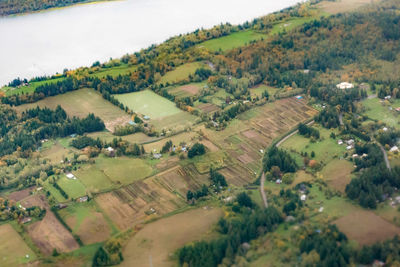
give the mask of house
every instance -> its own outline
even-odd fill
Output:
[[[345,82],[343,82],[338,84],[335,86],[339,89],[349,89],[354,88],[354,85],[351,83]]]
[[[32,220],[32,218],[30,217],[24,217],[24,218],[20,220],[21,225],[22,224],[25,224],[31,222]]]
[[[74,175],[71,173],[67,173],[66,176],[68,179],[76,179]]]
[[[63,209],[69,206],[67,204],[63,204],[61,203],[56,206],[58,209]]]
[[[304,97],[299,95],[295,97],[298,101],[299,100],[304,99],[302,98]]]
[[[154,155],[153,153],[153,158],[156,159],[160,159],[162,156],[163,155],[159,153],[155,153]]]
[[[109,152],[113,152],[115,150],[111,147],[107,147],[106,151],[107,150]]]
[[[356,158],[360,155],[357,154],[354,154],[353,153],[352,158]]]
[[[89,198],[87,197],[89,196],[83,196],[85,197],[80,197],[78,200],[78,202],[87,202]]]
[[[383,127],[383,129],[381,129],[385,132],[389,130],[388,129],[387,127]]]
[[[146,120],[150,120],[150,117],[146,115],[142,117],[144,118],[142,119]]]
[[[391,96],[389,95],[387,96],[385,96],[384,99],[386,100],[390,100],[391,98]]]
[[[323,213],[324,207],[320,207],[319,210],[320,214],[322,211]]]
[[[277,179],[276,182],[276,184],[281,184],[282,182],[282,180],[281,179]]]
[[[399,152],[399,148],[397,146],[393,146],[390,150],[390,152]]]
[[[135,123],[135,122],[131,120],[131,121],[128,122],[129,124],[133,126],[137,125],[137,123]]]
[[[361,157],[364,158],[368,156],[368,154],[364,153],[363,153]]]
[[[307,197],[305,194],[302,194],[300,198],[302,200],[300,201],[305,201]]]
[[[337,145],[342,145],[343,143],[343,141],[339,139],[337,143],[339,144]]]
[[[74,138],[78,135],[75,133],[70,135],[71,138]]]
[[[350,145],[346,147],[346,150],[351,150],[353,147]]]
[[[352,145],[354,142],[354,140],[352,139],[348,140],[345,142],[349,145]]]

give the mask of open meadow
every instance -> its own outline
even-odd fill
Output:
[[[132,110],[137,113],[150,117],[150,123],[154,125],[158,130],[165,128],[169,129],[176,128],[181,128],[182,131],[185,126],[189,126],[193,124],[197,118],[194,116],[177,108],[175,104],[167,99],[158,95],[150,90],[145,90],[145,91],[116,95],[115,96],[120,102],[127,106]]]
[[[234,48],[240,47],[250,43],[252,41],[259,40],[268,36],[262,33],[257,32],[252,30],[247,30],[249,31],[244,31],[233,33],[229,35],[218,38],[212,39],[199,44],[198,47],[204,47],[212,51],[218,51],[220,50],[225,51],[230,50]]]
[[[10,267],[23,265],[33,261],[35,261],[36,257],[35,253],[30,249],[21,237],[13,228],[10,224],[4,224],[0,226],[0,265],[3,266],[10,266]]]
[[[115,126],[125,124],[131,119],[126,113],[103,98],[100,93],[97,92],[92,89],[85,88],[63,94],[46,98],[37,102],[14,107],[18,112],[37,107],[46,107],[54,109],[59,105],[65,110],[70,117],[76,116],[81,118],[86,117],[89,113],[93,113],[104,121],[107,129],[113,131]]]
[[[207,65],[201,62],[193,62],[191,63],[187,63],[177,67],[177,68],[173,70],[168,72],[163,76],[161,78],[158,82],[158,84],[164,84],[168,83],[171,84],[179,82],[185,80],[189,78],[189,75],[194,75],[194,74],[196,70],[197,69],[202,67],[207,68]]]
[[[116,230],[112,225],[111,221],[102,214],[97,207],[94,201],[82,203],[74,203],[70,204],[67,208],[60,210],[59,213],[62,218],[72,230],[72,233],[77,235],[82,241],[85,245],[104,241],[110,237],[114,230],[114,234]]]
[[[0,88],[0,90],[5,92],[6,96],[14,95],[16,94],[20,94],[24,93],[25,94],[34,92],[36,88],[42,85],[46,84],[50,84],[55,83],[64,79],[66,78],[62,77],[58,77],[60,78],[56,78],[42,81],[32,82],[30,82],[29,85],[25,86],[21,86],[20,88],[9,87],[7,86]]]
[[[155,222],[146,225],[134,235],[123,250],[125,257],[124,261],[120,266],[146,266],[151,265],[163,267],[174,266],[177,264],[171,259],[171,255],[179,248],[187,243],[206,238],[209,236],[213,226],[224,213],[219,209],[210,207],[192,210],[159,220]]]
[[[374,120],[382,121],[390,126],[400,129],[400,125],[399,121],[400,117],[400,112],[396,111],[396,108],[400,107],[400,100],[395,100],[393,104],[387,101],[380,100],[379,98],[370,98],[372,99],[367,99],[362,102],[363,105],[366,109],[365,115]]]

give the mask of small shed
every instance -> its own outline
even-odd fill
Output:
[[[66,176],[68,179],[76,179],[74,175],[71,173],[67,173]]]

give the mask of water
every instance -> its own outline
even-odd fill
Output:
[[[198,28],[208,28],[220,23],[229,22],[233,24],[241,23],[295,4],[301,0],[202,0],[198,1],[188,0],[125,0],[81,5],[15,17],[0,18],[0,86],[17,77],[28,78],[44,75],[51,75],[57,72],[62,72],[64,68],[70,69],[82,66],[87,66],[98,60],[102,62],[107,60],[111,57],[116,58],[128,53],[133,53],[152,44],[161,42],[177,34],[190,32]]]

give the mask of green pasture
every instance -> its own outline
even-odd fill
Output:
[[[306,138],[298,134],[296,134],[291,137],[282,144],[281,147],[282,148],[295,153],[298,154],[301,152],[307,152],[310,157],[312,151],[316,152],[315,153],[315,160],[320,162],[327,163],[333,159],[333,158],[342,156],[346,150],[345,145],[338,145],[336,139],[329,138],[331,131],[324,128],[313,126],[319,130],[321,136],[321,140],[317,140],[316,142],[312,143],[310,138]]]
[[[229,35],[218,38],[213,39],[203,42],[198,45],[200,47],[204,47],[212,51],[220,51],[218,50],[226,51],[235,48],[243,46],[255,40],[259,40],[267,37],[267,35],[251,30],[243,31],[233,33]]]
[[[207,65],[201,62],[193,62],[191,63],[187,63],[177,67],[177,68],[173,70],[168,72],[163,76],[161,78],[159,82],[157,83],[162,84],[166,84],[167,82],[170,84],[176,83],[178,82],[189,78],[189,75],[193,75],[195,73],[196,69],[203,67],[207,67]]]
[[[383,122],[390,126],[395,127],[398,129],[400,128],[399,120],[400,112],[396,111],[396,108],[400,107],[400,100],[396,99],[393,103],[387,102],[389,101],[384,101],[378,98],[373,98],[371,99],[367,99],[362,102],[363,106],[366,108],[365,115],[374,120],[382,121]]]
[[[177,114],[183,111],[177,108],[175,104],[167,99],[149,90],[145,90],[143,91],[125,94],[114,95],[119,101],[135,112],[138,113],[149,116],[151,119],[155,119],[169,116]]]
[[[108,68],[102,68],[97,71],[90,74],[89,75],[90,77],[94,77],[101,78],[109,76],[116,77],[119,75],[125,75],[131,73],[133,73],[137,68],[137,66],[131,66],[127,64],[122,64],[122,65],[114,67]]]
[[[23,86],[19,88],[16,88],[5,86],[0,89],[1,90],[5,92],[6,96],[14,95],[24,93],[32,93],[38,87],[42,85],[47,84],[55,83],[64,79],[66,79],[64,77],[60,77],[58,78],[50,79],[42,81],[34,82],[30,82],[28,86]]]

